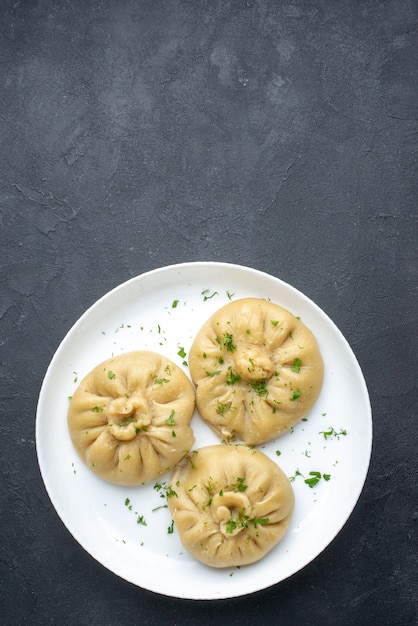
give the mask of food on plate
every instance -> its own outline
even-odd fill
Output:
[[[323,362],[317,343],[311,331],[289,311],[269,301],[257,298],[246,298],[231,302],[217,311],[205,322],[194,339],[189,354],[189,366],[192,379],[196,386],[196,403],[201,416],[223,441],[241,441],[248,445],[256,445],[271,440],[287,431],[311,410],[322,388],[324,371]]]
[[[80,457],[92,471],[105,480],[122,485],[133,485],[146,483],[170,470],[186,453],[194,443],[194,436],[190,424],[195,406],[195,395],[193,386],[184,372],[170,360],[154,352],[146,351],[134,351],[110,358],[94,367],[80,383],[71,400],[68,412],[68,427],[73,444]]]
[[[170,484],[168,505],[181,540],[186,550],[194,557],[208,566],[220,568],[250,564],[262,559],[284,536],[288,528],[294,508],[294,494],[289,480],[275,462],[260,451],[243,445],[227,444],[218,444],[200,448],[188,453],[174,468]]]

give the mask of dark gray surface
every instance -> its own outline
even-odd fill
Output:
[[[254,0],[244,1],[52,1],[0,2],[0,191],[1,241],[0,338],[1,364],[0,623],[10,625],[216,624],[390,625],[413,625],[416,619],[416,495],[417,211],[417,5],[413,0],[328,2]],[[162,265],[195,260],[230,261],[264,270],[294,285],[321,306],[347,337],[363,370],[370,392],[374,421],[374,444],[370,470],[361,498],[346,526],[321,556],[294,577],[260,593],[234,600],[199,602],[170,599],[132,586],[97,564],[70,536],[49,501],[38,470],[35,442],[35,408],[43,376],[58,344],[76,320],[97,298],[126,279]]]

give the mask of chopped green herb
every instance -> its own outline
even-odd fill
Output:
[[[172,308],[176,308],[179,302],[179,300],[174,300],[172,303]]]
[[[152,512],[154,512],[161,509],[166,508],[168,508],[168,505],[166,504],[164,505],[163,505],[156,507],[152,509]]]
[[[187,354],[185,350],[184,351],[184,347],[180,347],[180,348],[177,354],[182,358],[184,358],[186,355]]]
[[[300,373],[300,370],[302,363],[301,359],[297,358],[295,358],[294,361],[293,366],[290,368],[293,372]]]
[[[171,425],[175,425],[174,417],[175,413],[174,409],[173,409],[170,414],[170,415],[165,421],[166,424]]]
[[[279,321],[277,320],[271,320],[272,325],[276,327],[279,323]]]
[[[227,296],[229,300],[232,300],[232,297],[236,294],[234,293],[230,293],[229,291],[225,292],[227,293]]]
[[[140,524],[144,526],[147,526],[147,524],[143,515],[139,516],[138,516],[137,520],[137,524]]]
[[[293,476],[289,477],[289,481],[292,482],[299,476],[303,476],[301,472],[297,469],[296,468],[295,474]]]
[[[218,292],[216,291],[211,294],[212,295],[207,295],[210,291],[211,290],[207,289],[201,292],[204,297],[203,300],[206,301],[212,298],[216,295],[218,295]]]
[[[237,526],[237,522],[231,518],[227,521],[226,526],[225,528],[227,533],[232,534],[236,528]]]
[[[134,418],[132,417],[128,417],[127,419],[119,423],[119,427],[124,427],[126,426],[132,422]]]
[[[236,492],[242,492],[244,491],[249,487],[244,483],[245,479],[244,477],[239,477],[238,476],[237,481],[235,484],[231,485],[235,493]]]
[[[338,433],[333,427],[329,427],[329,431],[320,431],[319,434],[323,434],[324,438],[325,439],[332,438],[331,437],[339,439],[340,436],[346,436],[348,432],[344,429],[340,429]]]
[[[173,490],[171,486],[167,486],[165,482],[161,483],[155,483],[154,485],[154,489],[160,493],[160,497],[163,498],[174,496],[178,497],[178,494]],[[162,507],[157,507],[160,508]]]
[[[96,406],[91,409],[92,412],[100,413],[104,411],[104,408],[102,407]]]
[[[166,497],[168,498],[173,496],[178,497],[178,494],[173,490],[171,486],[167,486],[166,491]]]
[[[250,522],[256,529],[258,525],[265,525],[269,523],[269,518],[251,518],[245,514],[245,508],[240,511],[236,517],[230,517],[227,522],[225,526],[226,533],[232,534],[236,530],[247,528]]]
[[[249,521],[254,525],[255,529],[257,526],[258,525],[265,525],[269,523],[269,518],[254,518]]]
[[[107,375],[110,380],[115,379],[116,377],[115,373],[112,371],[108,371],[108,374]]]
[[[169,534],[173,534],[174,532],[174,520],[172,520],[171,525],[168,527],[167,532]]]
[[[290,401],[294,401],[298,399],[301,395],[301,391],[299,390],[295,390],[292,397],[291,396]]]
[[[280,450],[276,450],[276,455],[279,456],[281,455],[281,451]]]
[[[205,372],[207,376],[213,376],[221,374],[221,370],[217,370],[212,372],[207,371]]]
[[[261,397],[263,396],[268,397],[268,390],[266,386],[267,382],[265,379],[262,379],[251,383],[249,383],[250,387],[255,391],[255,393]]]
[[[157,384],[162,385],[165,383],[171,382],[167,379],[163,378],[157,378],[157,377],[154,379]]]
[[[222,403],[217,400],[217,406],[216,413],[219,415],[223,416],[227,413],[233,410],[233,408],[231,403]]]
[[[309,476],[311,476],[311,478],[307,478],[304,482],[311,488],[312,488],[320,481],[321,477],[321,473],[317,471],[313,471],[309,472]]]
[[[227,351],[233,352],[237,349],[236,345],[233,342],[233,338],[232,334],[228,333],[224,333],[223,338],[223,344]]]
[[[229,385],[239,384],[241,381],[241,376],[237,374],[234,373],[231,367],[229,367],[228,370],[228,375],[226,379],[226,384]]]

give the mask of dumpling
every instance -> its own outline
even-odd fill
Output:
[[[170,360],[156,353],[147,351],[133,351],[109,359],[99,364],[82,380],[71,399],[68,414],[68,427],[73,444],[80,457],[92,471],[105,480],[122,485],[133,485],[146,483],[168,471],[184,456],[194,443],[194,436],[190,424],[195,406],[195,393],[191,382],[183,371]]]
[[[261,452],[243,445],[219,444],[204,447],[191,452],[179,462],[173,471],[169,491],[168,505],[183,545],[188,552],[204,564],[216,568],[246,565],[260,560],[283,538],[289,526],[294,508],[294,494],[289,480],[275,462]]]
[[[189,351],[189,366],[192,379],[196,386],[196,403],[201,416],[223,441],[241,441],[249,445],[258,445],[284,433],[310,411],[318,397],[323,383],[324,368],[322,358],[316,341],[311,331],[290,312],[269,301],[255,298],[246,298],[229,303],[213,314],[198,332]]]

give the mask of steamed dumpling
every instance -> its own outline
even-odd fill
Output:
[[[266,555],[283,537],[289,526],[294,507],[294,494],[289,480],[275,462],[261,452],[242,445],[220,444],[201,448],[189,453],[174,469],[170,483],[170,495],[168,505],[184,548],[197,559],[208,566],[219,568],[244,565],[256,562]]]
[[[231,302],[214,313],[198,332],[189,352],[189,366],[192,379],[196,386],[196,400],[199,413],[220,438],[227,441],[240,440],[249,445],[255,445],[268,441],[285,432],[308,413],[317,399],[323,383],[323,361],[316,341],[311,331],[289,311],[263,299],[249,298]]]
[[[68,425],[72,441],[80,457],[92,471],[105,480],[122,485],[134,485],[148,482],[168,471],[184,456],[194,443],[194,436],[190,425],[195,405],[195,395],[193,387],[185,373],[170,360],[154,352],[135,351],[111,358],[99,364],[81,381],[70,402],[68,414]]]

